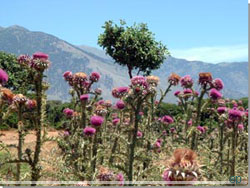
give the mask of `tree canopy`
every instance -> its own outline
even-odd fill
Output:
[[[124,21],[120,21],[120,26],[119,26],[111,21],[107,21],[104,25],[104,33],[100,34],[98,40],[98,44],[106,50],[106,53],[114,59],[116,63],[127,67],[130,78],[132,78],[132,70],[138,70],[137,76],[141,71],[145,75],[149,75],[152,70],[160,68],[160,66],[163,62],[165,58],[169,53],[166,47],[160,42],[155,41],[154,34],[150,32],[146,24],[142,23],[131,26],[126,26],[126,23]]]
[[[5,86],[6,87],[14,91],[15,92],[21,92],[25,94],[31,87],[27,82],[29,74],[28,74],[27,70],[25,70],[19,65],[17,61],[17,57],[15,55],[6,53],[0,51],[0,68],[4,70],[8,75],[9,77],[9,79]]]

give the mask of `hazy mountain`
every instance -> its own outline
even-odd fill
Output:
[[[49,54],[52,64],[47,73],[49,82],[51,86],[48,92],[49,99],[53,99],[68,100],[70,96],[68,94],[69,87],[62,77],[63,73],[68,70],[72,71],[73,73],[81,71],[89,74],[93,71],[97,71],[101,73],[101,81],[94,87],[100,87],[103,91],[103,97],[106,99],[113,99],[110,93],[113,87],[124,86],[128,85],[129,81],[127,71],[127,69],[116,64],[114,64],[112,58],[106,55],[102,50],[84,45],[82,46],[76,46],[71,44],[52,35],[41,32],[32,32],[22,27],[16,25],[6,28],[0,27],[0,51],[4,51],[9,53],[13,53],[17,55],[24,54],[33,54],[34,52],[41,51]],[[164,89],[167,87],[167,78],[171,72],[175,72],[182,76],[188,74],[195,78],[197,78],[199,72],[204,71],[208,71],[212,73],[214,77],[220,77],[225,84],[225,89],[223,93],[226,97],[239,98],[244,96],[248,96],[248,62],[226,63],[213,64],[196,61],[190,61],[168,57],[165,61],[161,68],[153,72],[153,74],[159,76],[161,80],[160,87]],[[175,102],[176,100],[173,94],[166,98],[168,102]]]

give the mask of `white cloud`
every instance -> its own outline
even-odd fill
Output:
[[[170,50],[170,52],[173,57],[186,59],[189,60],[197,60],[212,63],[228,62],[241,61],[247,61],[248,59],[248,45],[236,45],[232,46],[224,46],[204,47],[200,47],[185,49],[176,49]]]

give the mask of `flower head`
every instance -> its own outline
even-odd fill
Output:
[[[70,135],[69,131],[64,131],[64,136],[69,136]]]
[[[180,95],[179,94],[182,92],[178,90],[178,92],[177,90],[174,94],[176,97]]]
[[[202,134],[206,132],[206,129],[203,127],[199,125],[198,127],[197,125],[197,130],[201,132],[199,133],[203,133]]]
[[[40,58],[42,59],[36,58],[38,59],[32,59],[30,65],[30,67],[36,70],[37,71],[43,71],[49,68],[50,64],[50,62],[48,60],[44,59]]]
[[[83,133],[87,136],[91,136],[95,134],[96,133],[96,129],[91,127],[85,127],[83,131]]]
[[[158,138],[156,142],[159,142],[161,144],[163,140],[160,138]]]
[[[127,87],[120,87],[118,88],[113,88],[112,93],[113,97],[117,98],[121,98],[129,92],[129,88]]]
[[[242,117],[244,113],[241,111],[237,109],[232,109],[228,111],[229,117],[230,120],[234,121],[241,120]]]
[[[13,99],[13,103],[17,105],[21,104],[25,104],[28,99],[23,95],[22,94],[18,94],[14,96]]]
[[[10,103],[11,103],[15,95],[12,93],[12,91],[6,88],[0,88],[0,93],[1,93],[0,97],[2,94],[2,99],[5,100],[6,100]]]
[[[85,95],[81,95],[80,98],[81,101],[87,101],[89,99],[89,95],[87,94],[83,94]]]
[[[63,75],[64,79],[67,81],[72,81],[73,77],[73,76],[72,72],[68,71],[66,71]]]
[[[188,122],[188,126],[192,126],[192,120],[191,118]]]
[[[161,118],[161,122],[168,125],[168,124],[172,124],[174,122],[173,118],[167,115],[166,115]]]
[[[137,137],[140,138],[143,136],[142,132],[141,131],[137,131]]]
[[[33,54],[33,59],[39,59],[48,60],[48,56],[49,58],[48,54],[46,54],[42,52],[37,52]]]
[[[90,80],[93,82],[97,82],[100,78],[100,74],[97,72],[92,72],[90,76]]]
[[[159,77],[155,76],[147,76],[146,79],[147,83],[154,86],[157,86],[159,82]]]
[[[221,114],[225,113],[227,110],[227,108],[225,107],[218,107],[217,110],[218,113]]]
[[[170,84],[175,86],[178,85],[179,81],[180,81],[181,77],[175,73],[173,73],[168,77],[168,81]]]
[[[96,96],[97,95],[101,95],[102,94],[102,90],[100,88],[96,88],[95,91]]]
[[[145,115],[144,114],[144,112],[140,111],[139,114],[141,116]]]
[[[132,78],[131,81],[132,86],[136,87],[140,87],[139,86],[143,88],[144,89],[146,89],[148,86],[148,84],[145,77],[141,76],[136,76]]]
[[[97,179],[101,181],[112,181],[114,179],[114,175],[112,171],[111,171],[107,168],[101,166],[99,169],[99,172],[97,176]]]
[[[37,105],[37,104],[36,100],[27,100],[25,104],[27,108],[31,110],[32,109],[34,109]]]
[[[64,115],[68,117],[69,118],[73,117],[74,111],[74,110],[67,108],[63,110]]]
[[[7,83],[8,79],[8,75],[4,70],[0,69],[0,85],[5,85]]]
[[[173,133],[177,130],[173,127],[171,129],[170,127],[170,132]]]
[[[198,91],[194,91],[194,95],[197,96],[199,96],[199,92]]]
[[[20,65],[26,66],[30,65],[31,61],[31,58],[27,55],[20,55],[17,59],[17,60]]]
[[[191,89],[187,88],[188,89],[184,89],[183,92],[185,94],[192,94],[193,92]]]
[[[118,181],[121,183],[118,185],[122,186],[124,183],[124,177],[122,173],[119,173],[118,175],[117,173],[116,180],[117,181]]]
[[[210,96],[212,100],[217,100],[221,98],[222,96],[222,94],[217,90],[213,88],[213,89],[210,90],[209,96]]]
[[[243,124],[239,124],[238,127],[239,130],[242,131],[244,130],[244,125]]]
[[[112,124],[115,125],[117,125],[120,121],[120,119],[118,118],[116,118],[112,120]]]
[[[121,110],[125,108],[125,104],[122,100],[119,100],[118,102],[117,100],[116,107]]]
[[[180,79],[181,85],[182,87],[187,88],[191,88],[193,85],[193,81],[190,75],[187,75],[185,76]]]
[[[217,78],[215,79],[214,79],[212,83],[213,87],[219,91],[223,89],[224,85],[221,79]]]
[[[104,104],[102,104],[106,107],[111,107],[112,106],[112,102],[109,100],[105,100]]]
[[[91,124],[95,126],[101,126],[104,120],[104,118],[100,116],[92,116],[90,122],[91,120]]]
[[[154,147],[156,148],[160,148],[161,147],[161,143],[157,141],[154,143]]]
[[[106,103],[101,104],[103,105],[97,105],[96,109],[95,107],[95,112],[98,116],[102,116],[106,114],[107,114],[107,110],[104,105]]]
[[[202,72],[204,73],[199,73],[199,84],[204,85],[212,82],[212,76],[210,72]]]
[[[103,100],[99,100],[99,102],[98,100],[96,104],[99,105],[104,105],[105,101]]]
[[[73,82],[76,84],[80,84],[84,83],[87,79],[87,74],[86,74],[82,72],[77,72],[79,73],[75,73],[73,76]]]

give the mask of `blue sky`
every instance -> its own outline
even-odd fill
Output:
[[[201,60],[214,63],[228,61],[242,61],[248,59],[248,11],[247,0],[122,0],[23,0],[1,0],[0,22],[0,26],[7,27],[13,25],[20,25],[34,31],[42,31],[56,36],[73,44],[79,45],[82,44],[99,48],[97,44],[98,35],[104,30],[101,27],[106,20],[112,20],[118,23],[120,19],[124,19],[129,24],[143,22],[148,24],[150,30],[155,33],[155,37],[168,47],[172,55],[179,58],[185,58],[191,60]]]

